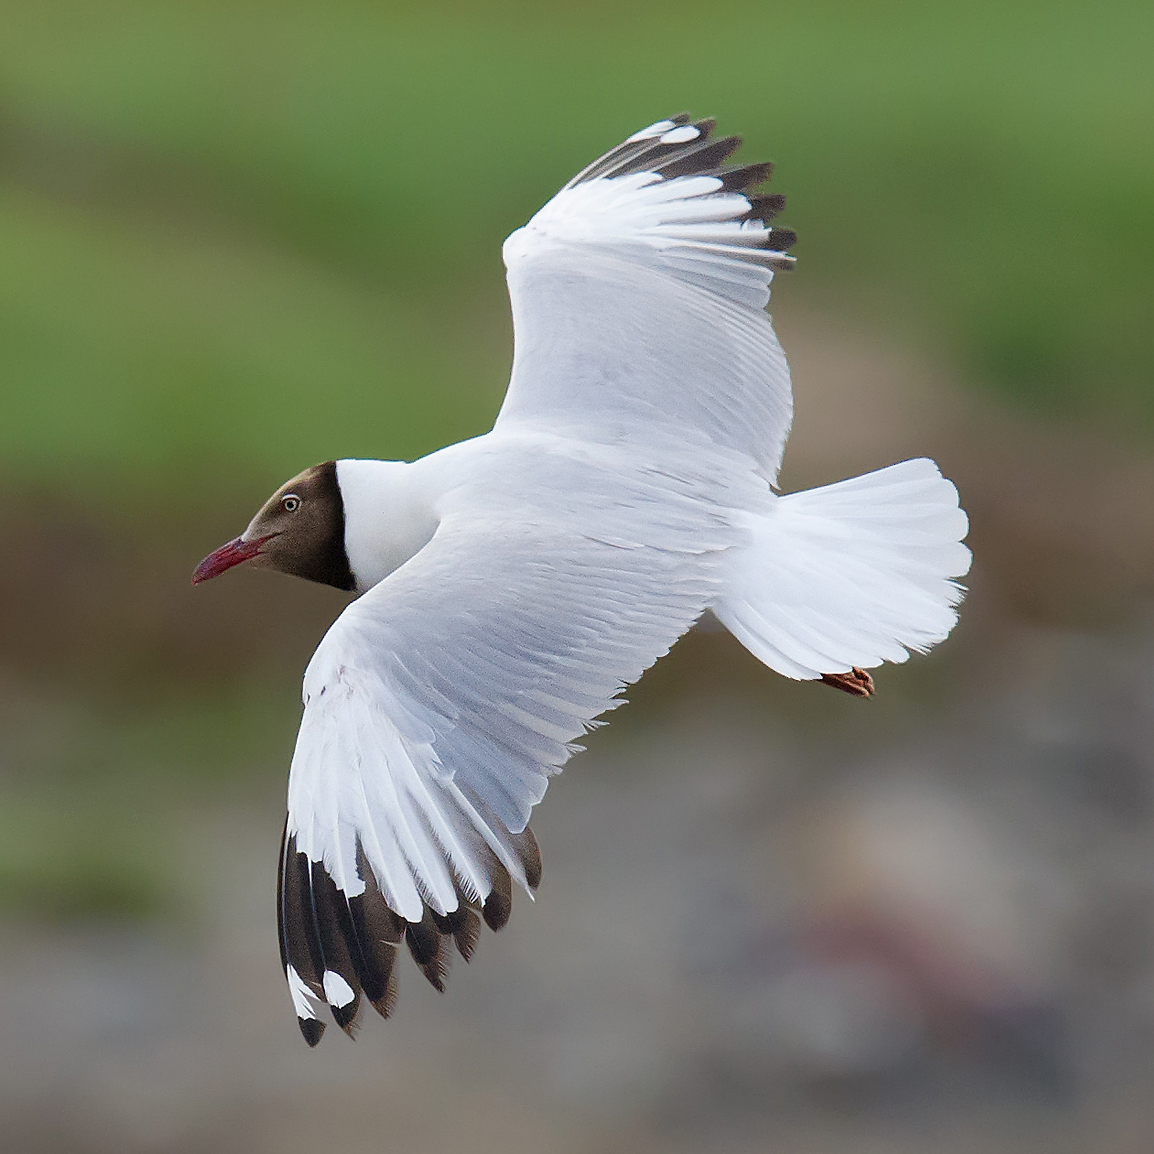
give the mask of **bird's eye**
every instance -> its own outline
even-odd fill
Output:
[[[282,506],[285,511],[290,513],[296,511],[300,504],[300,498],[294,494],[289,494],[282,498]]]

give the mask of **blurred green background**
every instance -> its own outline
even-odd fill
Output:
[[[4,4],[0,50],[4,388],[0,421],[5,473],[59,486],[62,473],[96,469],[86,487],[178,483],[192,467],[213,487],[338,454],[415,455],[487,426],[501,395],[509,352],[498,244],[580,166],[639,123],[688,107],[746,135],[748,152],[775,158],[803,261],[789,303],[845,309],[905,340],[917,340],[999,395],[1041,411],[1151,428],[1154,348],[1144,328],[1153,294],[1154,9],[1143,3],[796,4],[654,5],[301,4]]]
[[[692,638],[642,686],[588,759],[646,762],[645,741],[690,713],[723,746],[732,710],[802,776],[789,795],[807,814],[824,767],[940,731],[983,765],[1027,763],[993,734],[1022,680],[1055,708],[1040,670],[1075,669],[1091,643],[1101,686],[1142,687],[1154,549],[1154,317],[1154,5],[1136,0],[1036,3],[465,3],[47,2],[0,2],[0,934],[13,961],[5,997],[12,1062],[40,1053],[0,1109],[25,1149],[150,1150],[262,1148],[267,1130],[186,1125],[170,1086],[183,1075],[160,1063],[150,1129],[105,1086],[67,1078],[64,1051],[105,1058],[121,1018],[76,1041],[52,988],[35,986],[44,957],[130,957],[132,967],[170,969],[171,954],[207,960],[219,939],[247,943],[248,912],[221,926],[216,906],[251,864],[253,983],[270,1002],[270,1047],[296,1044],[281,1027],[269,888],[303,665],[341,598],[248,573],[191,594],[186,577],[198,558],[238,529],[272,488],[310,462],[341,456],[413,457],[488,428],[502,397],[512,350],[499,244],[581,166],[638,127],[686,108],[746,137],[743,159],[773,158],[800,267],[776,282],[773,310],[796,369],[799,444],[786,455],[786,480],[820,481],[918,453],[935,453],[963,490],[978,560],[964,630],[935,658],[883,674],[886,691],[869,714],[769,676],[722,638]],[[521,1122],[550,1149],[681,1147],[624,1105],[574,1096]],[[801,1097],[801,1133],[856,1139],[857,1100]],[[1133,708],[1085,723],[1111,747],[1142,749],[1151,729],[1142,689]],[[742,1125],[801,1078],[793,1068],[736,1084]],[[1068,1003],[1049,985],[1028,1007],[1068,1026],[1087,1005],[1064,953]],[[961,1112],[986,1091],[968,1082],[960,1099],[946,1066],[941,1085],[890,1083]],[[186,1024],[127,995],[128,1004],[172,1047]],[[210,1107],[263,1119],[274,1108],[254,1089]],[[1010,1098],[1066,1102],[1067,1050],[1062,1073]],[[658,1113],[678,1083],[655,1076],[635,1093]],[[1150,773],[1148,754],[1127,753],[1140,791]],[[268,1054],[236,1046],[231,1061],[258,1069]],[[924,1149],[938,1122],[920,1120],[909,1148]],[[702,1124],[729,1100],[719,1090],[694,1117]],[[470,1017],[472,1051],[493,1041]],[[461,1076],[462,1102],[482,1092]]]

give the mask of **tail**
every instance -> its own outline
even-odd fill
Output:
[[[964,589],[954,580],[968,571],[972,554],[962,542],[969,525],[954,485],[942,476],[935,462],[921,457],[828,486],[776,498],[768,513],[754,515],[752,543],[736,553],[728,587],[713,610],[722,622],[762,662],[787,677],[805,681],[907,659],[910,650],[923,652],[944,639],[953,627]]]

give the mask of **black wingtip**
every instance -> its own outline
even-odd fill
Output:
[[[388,905],[359,839],[357,849],[357,871],[365,886],[363,894],[348,899],[351,926],[356,948],[350,951],[365,995],[377,1011],[387,1018],[396,997],[396,984],[393,972],[398,944],[404,936],[404,922]]]
[[[726,191],[744,192],[768,182],[772,177],[774,169],[773,162],[757,162],[725,168],[714,174],[722,181],[722,188]]]
[[[310,1048],[315,1048],[319,1043],[325,1031],[326,1024],[318,1019],[297,1018],[301,1034]]]
[[[480,935],[480,919],[474,912],[470,910],[464,922],[453,934],[458,951],[466,963],[470,962]]]
[[[359,1029],[361,1002],[359,996],[344,1006],[340,1007],[330,1006],[333,1017],[339,1027],[351,1038],[355,1038]]]
[[[291,987],[299,979],[315,999],[326,1002],[336,1024],[352,1038],[363,1023],[368,1003],[386,1019],[393,1010],[397,996],[396,957],[402,941],[425,977],[440,993],[445,990],[453,946],[467,962],[473,954],[484,922],[494,931],[507,924],[512,908],[512,878],[493,854],[488,862],[492,889],[484,899],[460,882],[456,887],[457,907],[442,915],[425,905],[420,921],[410,923],[390,908],[362,846],[358,842],[356,868],[364,889],[349,899],[320,862],[310,861],[285,826],[278,883],[278,914],[282,960]],[[530,828],[516,834],[506,832],[508,848],[517,861],[529,890],[535,890],[541,879],[541,853]],[[298,1027],[310,1048],[319,1044],[328,1022],[298,1015]]]
[[[447,915],[439,915],[432,911],[432,919],[441,936],[453,938],[459,952],[466,962],[471,960],[480,933],[480,920],[472,906],[458,892],[459,902],[458,909]]]
[[[786,204],[786,197],[779,193],[761,195],[746,195],[751,204],[749,219],[759,219],[764,223],[768,223],[783,210]]]
[[[445,982],[448,972],[448,956],[443,944],[443,939],[432,919],[432,911],[427,908],[424,920],[418,923],[408,923],[406,927],[406,941],[414,961],[431,985],[441,993],[445,992]]]
[[[482,906],[482,915],[486,923],[492,931],[497,932],[507,924],[511,913],[512,901],[510,876],[503,870],[493,878],[493,888]]]
[[[731,166],[727,163],[741,144],[740,136],[713,137],[715,122],[713,118],[694,119],[686,112],[653,125],[618,145],[589,165],[568,182],[566,189],[595,179],[613,179],[636,173],[653,173],[663,180],[705,175],[720,181],[720,191],[742,193],[751,204],[745,219],[766,223],[781,210],[786,200],[778,194],[764,195],[752,192],[771,178],[774,167],[771,161]],[[759,262],[780,270],[792,269],[796,258],[780,255],[797,239],[792,230],[775,230],[774,234],[756,247],[770,253]]]
[[[768,248],[778,251],[786,251],[797,242],[797,234],[794,230],[786,228],[772,228],[766,239],[766,244]]]
[[[733,135],[717,139],[707,139],[704,134],[699,140],[686,145],[668,159],[659,161],[651,166],[652,170],[667,179],[705,173],[714,174],[742,144],[741,136]]]
[[[512,838],[525,873],[525,880],[529,890],[535,892],[540,885],[542,874],[542,862],[540,848],[530,827],[526,827],[519,836],[514,834]]]
[[[440,935],[452,935],[465,923],[468,911],[467,906],[461,902],[456,909],[447,914],[442,915],[430,909],[429,914]]]
[[[372,999],[371,1003],[378,1014],[384,1019],[388,1019],[395,1008],[397,997],[397,983],[395,974],[390,973],[384,991],[380,997]]]

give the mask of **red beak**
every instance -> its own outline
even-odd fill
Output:
[[[195,585],[219,575],[230,568],[254,557],[260,552],[262,545],[271,538],[265,537],[247,541],[239,537],[219,548],[202,560],[192,575],[192,584]]]

